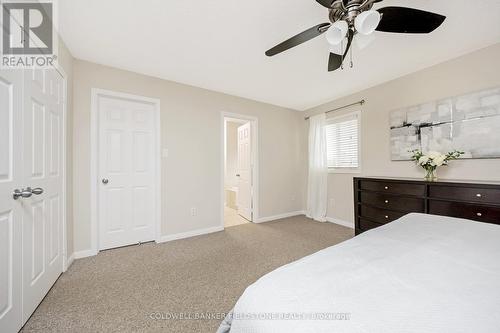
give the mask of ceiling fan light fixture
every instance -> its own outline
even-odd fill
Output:
[[[334,45],[330,45],[329,49],[330,53],[336,54],[339,55],[343,55],[344,53],[345,41],[345,39],[343,44],[341,41],[341,43]]]
[[[359,50],[363,50],[364,49],[374,42],[375,39],[376,41],[376,36],[372,35],[374,34],[367,35],[359,34],[354,38],[354,42],[356,46],[357,46]]]
[[[424,34],[431,33],[443,23],[446,17],[439,14],[407,7],[389,6],[372,10],[373,5],[384,0],[315,0],[329,11],[329,22],[322,23],[308,29],[284,41],[265,52],[267,56],[272,57],[324,34],[329,44],[328,72],[332,72],[342,67],[347,57],[352,67],[352,42],[354,41],[358,48],[363,49],[376,37],[372,34],[375,30],[381,32],[415,34]]]
[[[361,13],[356,17],[355,22],[355,27],[356,31],[364,35],[368,35],[374,32],[379,24],[381,19],[381,15],[378,11],[374,10],[370,10]]]
[[[337,45],[346,37],[348,30],[348,24],[346,21],[340,20],[333,23],[326,33],[326,38],[329,44],[332,45]]]

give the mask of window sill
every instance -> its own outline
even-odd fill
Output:
[[[358,168],[329,168],[328,171],[329,174],[357,174],[361,173],[361,170]]]

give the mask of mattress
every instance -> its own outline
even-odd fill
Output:
[[[393,222],[279,268],[264,276],[247,288],[236,304],[231,314],[220,327],[219,332],[242,333],[279,332],[329,332],[382,332],[386,333],[419,332],[500,332],[500,226],[461,219],[420,214],[410,214]]]

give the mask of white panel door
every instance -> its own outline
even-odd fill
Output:
[[[62,192],[63,186],[62,160],[63,120],[63,79],[55,70],[31,69],[24,72],[23,142],[23,162],[24,168],[23,187],[31,187],[35,193],[37,189],[42,189],[43,193],[34,194],[28,198],[23,198],[18,200],[23,210],[23,320],[26,321],[36,308],[62,272],[62,244],[63,198]]]
[[[99,236],[99,250],[106,249],[154,240],[155,236],[155,167],[154,163],[155,143],[155,109],[154,104],[111,97],[100,96],[98,100],[99,124],[99,171],[100,177],[98,186]]]
[[[22,311],[22,214],[21,205],[13,199],[12,192],[22,181],[22,153],[22,115],[23,97],[22,93],[23,77],[21,71],[7,70],[0,70],[0,332],[17,332],[21,327],[23,322]]]
[[[238,127],[238,142],[237,140],[238,148],[237,168],[238,180],[238,204],[238,213],[249,221],[252,221],[252,152],[251,145],[252,141],[251,134],[251,122]]]

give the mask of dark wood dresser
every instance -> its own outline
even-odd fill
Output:
[[[489,223],[500,224],[500,183],[477,183],[442,181],[430,182],[416,179],[376,178],[354,178],[355,228],[356,235],[363,232],[395,220],[409,213],[415,212],[463,218]]]

